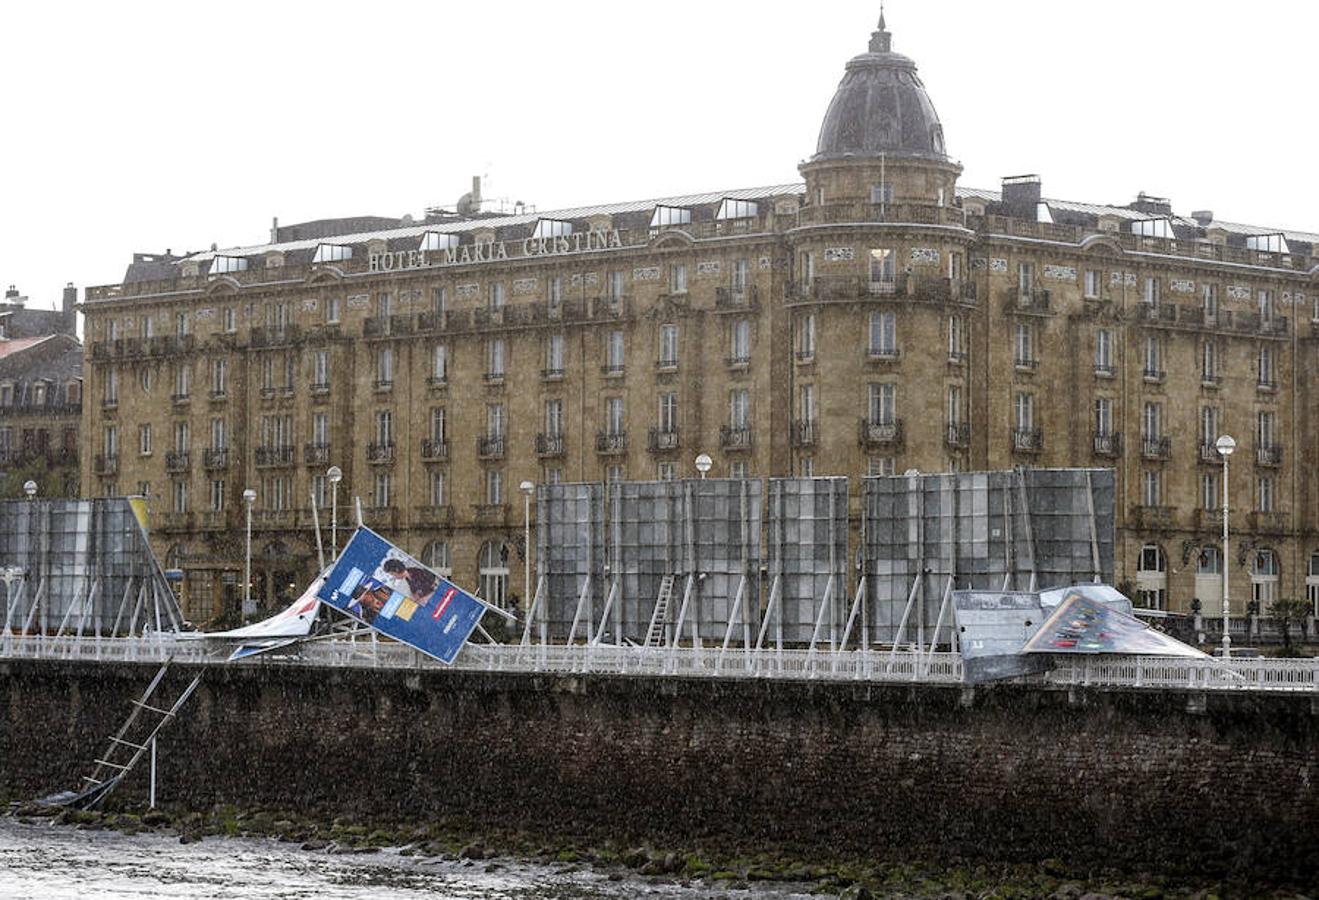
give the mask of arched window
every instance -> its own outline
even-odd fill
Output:
[[[422,555],[422,562],[437,572],[446,579],[452,579],[452,571],[448,544],[444,541],[432,541],[426,545]]]
[[[1158,544],[1146,544],[1140,550],[1136,583],[1139,604],[1142,608],[1161,610],[1166,609],[1167,597],[1167,559],[1163,550]]]
[[[1196,576],[1204,576],[1208,575],[1215,576],[1221,575],[1221,553],[1218,547],[1203,547],[1197,559]]]
[[[1250,571],[1252,587],[1252,600],[1256,603],[1260,614],[1267,614],[1269,607],[1277,600],[1280,569],[1277,554],[1270,549],[1262,549],[1255,552]]]
[[[1311,615],[1319,616],[1319,550],[1312,553],[1309,560],[1306,583],[1307,598],[1311,611]]]
[[[482,545],[479,556],[479,596],[490,604],[503,608],[507,608],[509,575],[508,560],[509,555],[507,546],[502,543],[491,541]]]

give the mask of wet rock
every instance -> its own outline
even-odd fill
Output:
[[[479,860],[485,858],[486,847],[479,842],[472,842],[462,848],[459,852],[459,857],[468,860]]]
[[[305,851],[317,851],[326,849],[330,842],[323,839],[315,838],[305,842],[301,845],[301,849]]]
[[[842,890],[839,896],[839,900],[874,900],[874,896],[870,890],[864,886],[856,885],[852,885]]]
[[[171,819],[169,815],[159,809],[151,809],[142,815],[141,820],[142,824],[155,827],[171,824]]]

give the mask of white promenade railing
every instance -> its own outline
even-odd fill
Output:
[[[705,678],[730,678],[889,683],[962,684],[962,659],[957,653],[878,649],[862,651],[690,648],[648,648],[605,645],[512,645],[468,644],[452,668],[460,671]],[[1319,660],[1233,659],[1228,661],[1146,657],[1100,657],[1062,661],[1053,671],[1024,680],[1055,687],[1086,686],[1165,690],[1282,692],[1319,692]],[[183,664],[217,664],[225,661],[232,646],[231,642],[188,639],[165,633],[137,638],[63,637],[0,635],[0,658],[135,663],[159,663],[170,657]],[[231,664],[240,666],[315,667],[411,670],[441,670],[450,668],[402,644],[361,636],[314,640]]]

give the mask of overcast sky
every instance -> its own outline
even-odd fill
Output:
[[[40,307],[54,303],[67,280],[85,286],[119,281],[134,251],[197,250],[262,242],[275,215],[285,224],[331,216],[420,214],[427,206],[453,204],[477,173],[488,176],[487,195],[525,201],[545,209],[796,181],[847,59],[865,49],[879,6],[868,0],[823,0],[810,4],[723,0],[426,3],[236,2],[219,3],[8,3],[0,14],[5,74],[0,83],[0,284],[14,283]],[[965,166],[962,185],[994,188],[1002,175],[1040,173],[1046,197],[1126,204],[1141,190],[1172,198],[1177,213],[1212,208],[1220,219],[1319,231],[1314,62],[1319,4],[1289,0],[1111,0],[1095,4],[1038,0],[888,0],[887,17],[896,50],[915,59],[943,123],[949,152]]]

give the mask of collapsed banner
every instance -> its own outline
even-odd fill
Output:
[[[451,583],[369,529],[359,527],[340,555],[317,594],[319,600],[386,635],[451,665],[461,649],[477,626],[486,608],[484,603]]]
[[[1065,599],[1024,645],[1022,652],[1029,654],[1102,654],[1145,655],[1190,658],[1207,658],[1206,654],[1150,627],[1145,623],[1110,604],[1073,592]]]

